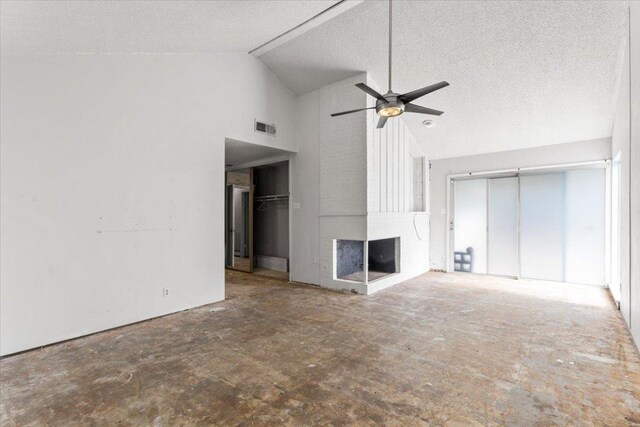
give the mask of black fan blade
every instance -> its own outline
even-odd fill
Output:
[[[366,85],[362,83],[359,83],[355,85],[357,87],[365,92],[370,95],[381,101],[386,102],[388,101],[380,94],[373,89]]]
[[[441,81],[443,82],[438,83],[401,95],[400,98],[405,104],[410,102],[423,96],[430,93],[445,87],[449,85],[449,83],[445,81]]]
[[[426,114],[439,116],[444,113],[441,111],[421,106],[412,104],[405,104],[405,108],[404,110],[405,112],[416,113]]]
[[[388,117],[381,116],[379,120],[377,125],[377,129],[380,129],[384,127],[387,121]]]
[[[370,107],[366,108],[363,108],[352,110],[336,113],[331,114],[331,117],[333,117],[348,114],[361,111],[372,109],[376,108],[374,107]]]

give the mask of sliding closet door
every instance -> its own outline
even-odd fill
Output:
[[[518,177],[508,177],[506,178],[493,178],[488,180],[488,238],[488,274],[518,277]]]
[[[458,253],[465,253],[470,255],[471,264],[468,270],[461,267],[457,268],[458,271],[467,271],[484,274],[487,272],[487,179],[474,179],[470,180],[456,181],[454,191],[454,251]]]
[[[520,177],[521,222],[521,277],[526,278],[557,281],[564,281],[565,229],[565,214],[564,209],[565,187],[565,173],[540,174]]]

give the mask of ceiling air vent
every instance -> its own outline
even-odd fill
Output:
[[[255,131],[261,133],[266,134],[271,136],[275,136],[276,134],[276,128],[275,124],[269,124],[255,120]]]

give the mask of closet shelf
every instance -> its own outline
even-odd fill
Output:
[[[273,201],[288,200],[289,198],[289,194],[277,194],[275,195],[255,196],[253,201],[260,202],[266,202]]]

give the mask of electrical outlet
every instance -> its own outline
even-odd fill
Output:
[[[170,289],[168,288],[163,288],[163,297],[169,297],[170,295]]]

